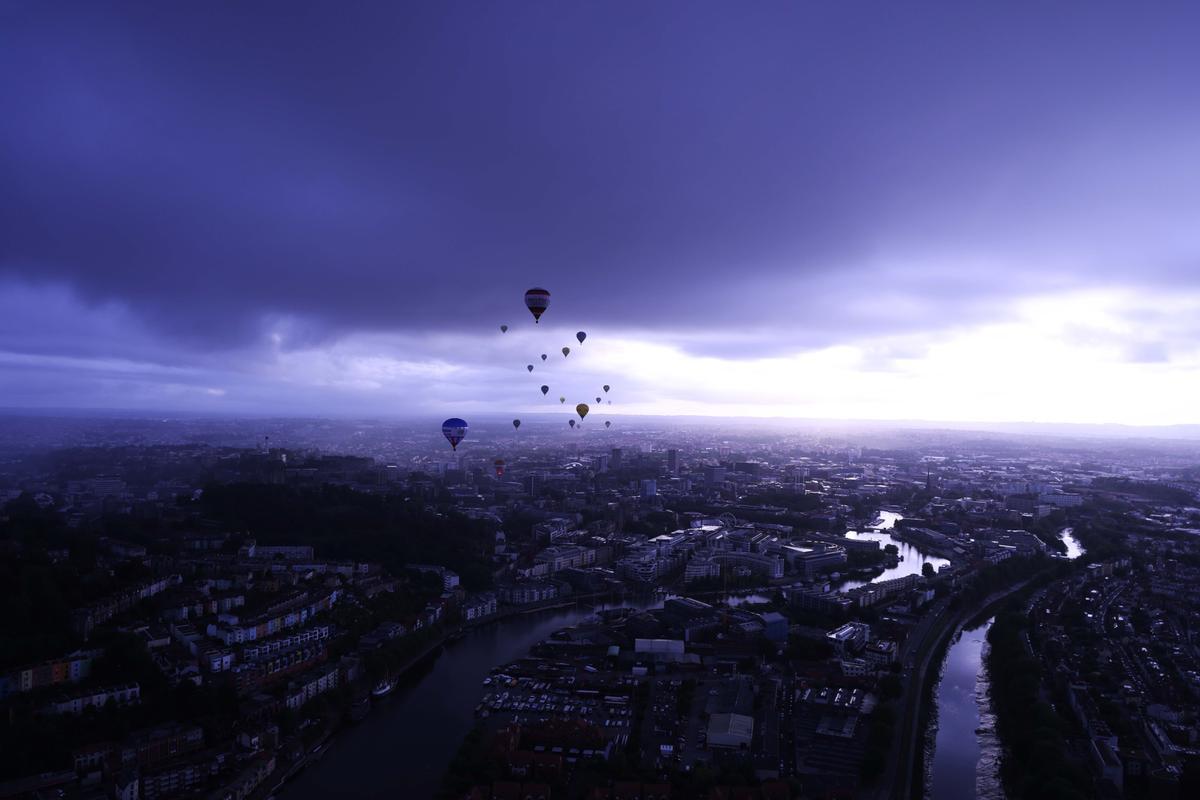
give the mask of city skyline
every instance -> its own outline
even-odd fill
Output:
[[[1194,9],[1144,9],[1092,4],[1052,9],[769,5],[750,11],[721,4],[364,6],[284,15],[277,9],[94,8],[15,4],[0,12],[0,98],[12,113],[0,143],[0,407],[122,409],[227,414],[460,416],[558,411],[560,390],[569,409],[611,383],[614,420],[624,414],[1154,426],[1200,424],[1191,399],[1200,380],[1200,234],[1193,223],[1200,205]],[[553,305],[536,328],[520,300],[530,285],[549,288]]]

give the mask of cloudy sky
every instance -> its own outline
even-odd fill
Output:
[[[73,407],[281,413],[417,414],[525,411],[591,398],[608,382],[616,413],[1159,424],[1200,423],[1200,15],[1193,4],[580,2],[296,3],[66,3],[7,0],[0,16],[0,407]],[[549,288],[553,305],[537,327],[521,303],[526,287]]]

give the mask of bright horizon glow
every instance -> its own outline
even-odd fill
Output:
[[[847,343],[759,358],[737,358],[695,354],[690,336],[592,328],[584,345],[574,342],[574,328],[515,324],[508,333],[406,335],[354,333],[309,347],[286,348],[286,331],[302,326],[299,320],[278,317],[265,326],[257,346],[173,364],[164,352],[125,357],[81,353],[73,356],[0,351],[0,375],[10,375],[6,407],[63,406],[20,391],[39,387],[40,376],[70,374],[69,391],[51,383],[50,391],[80,398],[104,397],[105,403],[83,402],[80,407],[292,415],[360,415],[510,413],[570,413],[576,403],[613,399],[592,412],[610,418],[627,414],[803,419],[1002,423],[1006,422],[1171,425],[1198,423],[1193,389],[1200,384],[1200,346],[1188,327],[1200,319],[1200,295],[1156,296],[1119,288],[1043,295],[1016,303],[1003,322],[855,341],[847,330]],[[88,307],[61,295],[54,302],[69,308],[75,336],[141,339],[142,332],[120,307]],[[570,340],[573,353],[564,359],[558,349]],[[740,349],[751,352],[758,346],[751,336]],[[552,387],[544,401],[537,387],[545,382]],[[710,344],[717,333],[696,334]]]

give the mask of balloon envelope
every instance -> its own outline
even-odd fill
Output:
[[[547,358],[547,354],[541,354],[541,360],[545,361]]]
[[[581,403],[576,406],[576,410],[581,419],[585,418],[589,411],[590,410],[588,404]]]
[[[549,394],[548,393],[549,389],[548,385],[542,385],[540,388],[543,395]]]
[[[514,419],[512,423],[515,429],[519,429],[519,428],[521,424],[521,420],[519,419]]]
[[[602,398],[598,396],[596,398],[596,403],[598,404],[602,402]]]
[[[565,403],[565,396],[560,396],[560,403]]]
[[[564,346],[562,349],[562,353],[564,357],[568,356],[570,351],[569,347]]]
[[[550,294],[547,290],[535,287],[528,290],[525,294],[525,304],[535,319],[535,323],[540,321],[540,317],[548,307],[550,299]]]
[[[606,420],[605,425],[606,428],[611,427],[611,421],[607,421]]]
[[[443,435],[451,445],[453,450],[456,450],[457,444],[464,439],[468,429],[468,423],[460,418],[449,418],[443,422],[442,429]]]
[[[583,343],[587,336],[586,332],[580,331],[576,333],[576,337],[581,345]]]
[[[502,333],[506,333],[508,329],[508,325],[500,325],[500,329]]]
[[[534,368],[534,365],[530,364],[527,365],[527,370],[530,372],[532,372]]]
[[[605,393],[609,392],[610,388],[610,386],[606,384],[602,388]]]
[[[576,424],[575,420],[570,418],[569,423],[570,427],[574,428]]]

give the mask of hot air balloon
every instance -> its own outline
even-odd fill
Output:
[[[519,419],[515,419],[512,421],[513,427],[518,430],[521,424],[521,420]]]
[[[586,332],[580,331],[576,333],[576,337],[581,345],[583,343],[587,336]]]
[[[494,464],[495,472],[497,477],[503,476],[504,472],[505,462],[503,459],[495,459]]]
[[[547,290],[535,287],[528,290],[525,294],[525,304],[534,317],[536,323],[540,321],[540,317],[548,307],[550,298],[550,294]]]
[[[569,347],[564,346],[562,349],[562,353],[565,358],[569,355],[570,349]]]
[[[589,411],[590,410],[588,404],[581,403],[576,406],[576,410],[581,420],[585,418]]]
[[[508,325],[500,325],[500,329],[502,333],[506,333],[508,329]]]
[[[532,372],[534,368],[534,365],[530,364],[527,365],[527,370],[530,372]]]
[[[596,403],[599,404],[602,402],[602,398],[598,396],[596,398]]]
[[[460,418],[449,418],[443,422],[442,429],[442,433],[452,446],[452,450],[456,450],[457,444],[464,439],[468,429],[468,423]]]
[[[568,420],[570,427],[574,428],[577,422],[573,419]]]
[[[549,389],[549,385],[542,385],[540,388],[544,396],[548,393]]]
[[[608,393],[610,389],[610,386],[606,384],[602,387],[604,392]]]
[[[605,423],[605,427],[607,428],[611,427],[611,421],[606,421]]]
[[[565,403],[565,396],[560,396],[560,404],[563,403]]]

